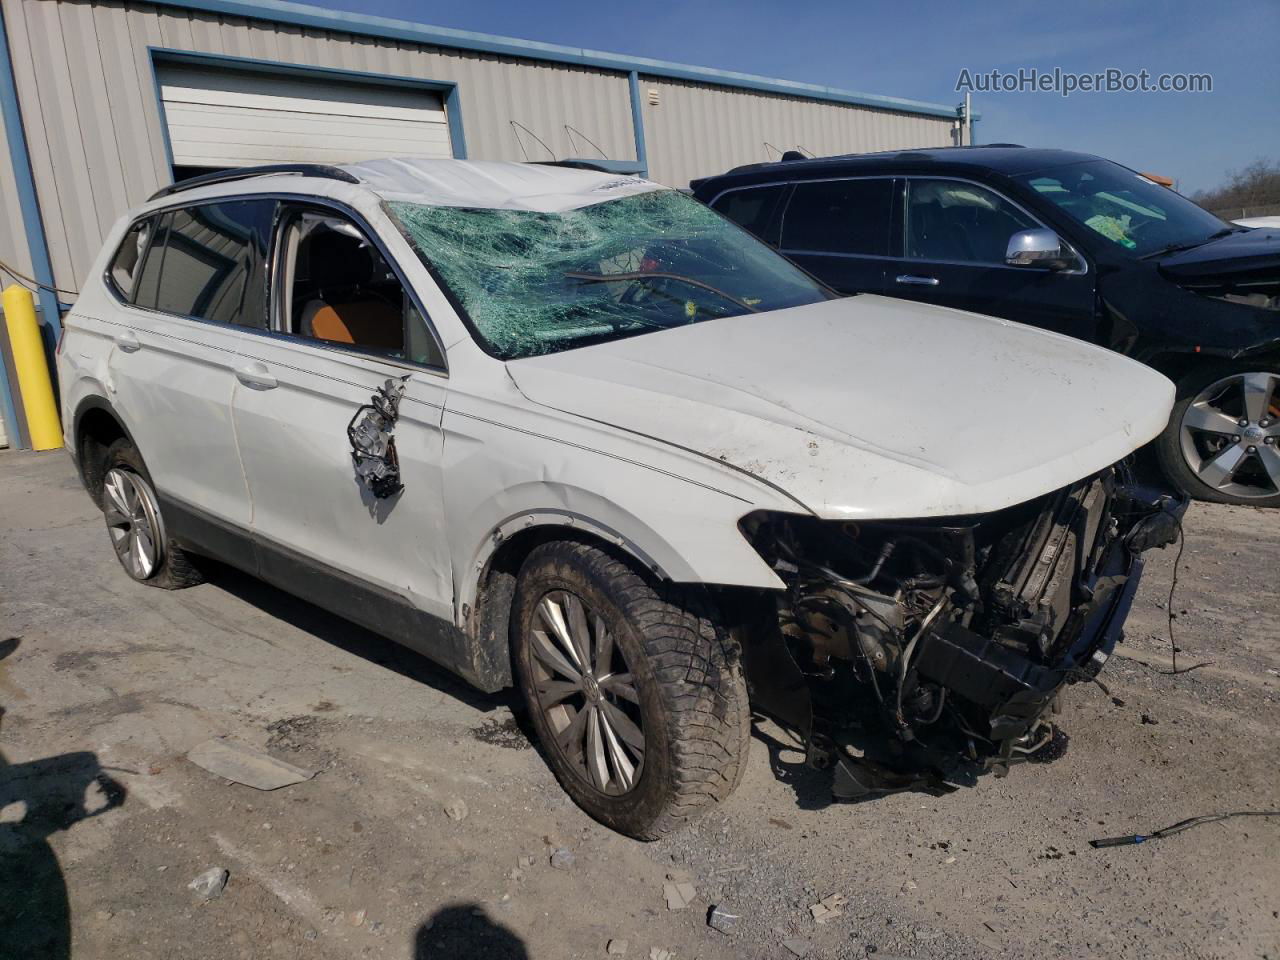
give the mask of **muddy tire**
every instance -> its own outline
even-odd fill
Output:
[[[740,781],[748,753],[750,718],[746,687],[737,650],[709,604],[695,590],[650,582],[619,557],[594,546],[560,540],[540,546],[527,557],[518,577],[511,621],[511,641],[515,675],[550,767],[567,793],[590,816],[617,831],[642,840],[658,839],[704,808],[729,796]]]
[[[121,565],[131,578],[146,585],[166,589],[178,589],[204,582],[202,574],[186,553],[167,537],[154,487],[144,462],[129,440],[122,438],[111,444],[104,458],[100,499],[111,542]]]
[[[1266,358],[1211,365],[1195,370],[1177,382],[1177,397],[1167,429],[1153,442],[1165,478],[1191,497],[1207,501],[1265,507],[1280,507],[1280,360]]]

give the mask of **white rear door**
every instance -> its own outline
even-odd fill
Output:
[[[220,168],[291,162],[347,163],[388,156],[450,157],[452,153],[446,114],[440,94],[415,88],[343,82],[234,70],[160,64],[157,69],[174,166]]]

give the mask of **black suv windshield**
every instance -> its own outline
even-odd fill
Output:
[[[1105,238],[1118,248],[1140,258],[1168,250],[1190,248],[1231,229],[1228,225],[1181,195],[1115,163],[1098,160],[1015,177],[1055,204],[1068,216]]]
[[[396,201],[386,204],[422,258],[465,309],[474,333],[492,353],[506,360],[532,356],[712,319],[800,305],[826,299],[825,289],[764,244],[697,201],[665,188],[561,212],[446,207]]]

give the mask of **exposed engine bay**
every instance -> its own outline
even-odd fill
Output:
[[[743,531],[788,586],[776,599],[777,631],[748,629],[743,652],[754,702],[802,737],[812,766],[835,765],[834,792],[842,800],[905,789],[948,792],[986,770],[1002,776],[1014,762],[1050,758],[1065,749],[1065,739],[1046,718],[1064,684],[1094,679],[1119,639],[1140,576],[1142,551],[1176,542],[1184,500],[1135,484],[1125,468],[1117,466],[1042,498],[989,514],[928,521],[842,522],[760,513],[743,520]]]

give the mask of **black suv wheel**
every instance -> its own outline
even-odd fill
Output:
[[[1280,361],[1272,359],[1217,364],[1188,374],[1178,384],[1178,396],[1167,430],[1156,440],[1156,451],[1167,477],[1185,493],[1202,500],[1258,506],[1280,506]]]

